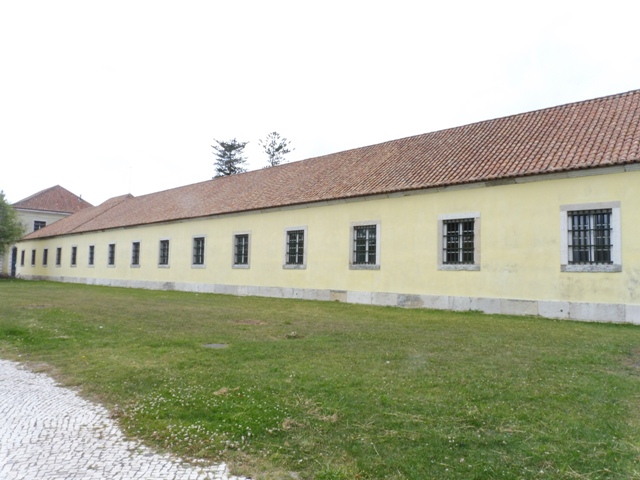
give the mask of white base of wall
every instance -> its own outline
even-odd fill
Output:
[[[529,315],[558,319],[597,322],[628,323],[640,325],[640,305],[530,300],[424,295],[336,290],[291,288],[173,282],[136,281],[54,276],[49,277],[33,276],[22,276],[29,280],[47,280],[63,282],[107,286],[161,290],[171,290],[244,296],[253,296],[342,302],[369,305],[461,311],[478,311],[488,314]]]

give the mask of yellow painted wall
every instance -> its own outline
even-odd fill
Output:
[[[18,246],[26,251],[26,265],[17,269],[24,276],[44,276],[282,287],[513,299],[640,304],[640,187],[640,171],[560,179],[489,187],[455,189],[393,198],[381,198],[196,220],[24,242]],[[622,230],[622,273],[569,273],[560,271],[560,205],[611,201],[620,201]],[[438,271],[438,215],[464,212],[480,212],[480,271]],[[349,270],[351,222],[379,221],[381,228],[380,270]],[[307,269],[283,269],[285,227],[307,226]],[[249,269],[232,269],[233,232],[251,231],[251,261]],[[206,268],[191,268],[193,235],[206,235]],[[158,251],[160,238],[170,238],[170,268],[158,268]],[[140,268],[130,268],[132,241],[141,241]],[[116,242],[116,267],[107,267],[107,246]],[[95,267],[87,267],[88,247],[96,245]],[[70,267],[71,245],[78,246],[78,266]],[[55,267],[55,248],[63,247],[62,266]],[[49,248],[49,267],[42,267],[42,248]],[[30,267],[30,251],[37,248],[37,266]]]
[[[24,235],[28,234],[34,231],[34,221],[45,221],[47,225],[51,224],[69,215],[67,214],[62,214],[46,212],[42,212],[29,210],[17,210],[18,218],[24,227]],[[14,245],[10,245],[6,247],[4,257],[0,259],[0,272],[4,274],[10,274],[11,250]],[[17,261],[21,261],[19,255]]]

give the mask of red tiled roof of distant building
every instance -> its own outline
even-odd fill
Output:
[[[92,206],[91,204],[74,194],[57,184],[56,186],[48,188],[32,195],[11,205],[17,209],[34,210],[61,213],[67,213],[71,214]]]
[[[125,197],[110,208],[96,207],[80,214],[87,219],[77,223],[72,216],[55,223],[56,229],[42,229],[26,237],[36,238],[185,219],[359,197],[475,183],[537,175],[640,163],[640,90],[621,94],[500,118],[355,149],[199,183],[138,197]]]

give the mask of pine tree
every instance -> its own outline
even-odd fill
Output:
[[[259,143],[262,147],[268,158],[268,163],[267,167],[272,167],[283,163],[285,159],[284,156],[294,150],[289,148],[290,141],[283,137],[281,137],[279,133],[274,131],[268,134],[265,140],[259,140]]]
[[[214,164],[216,173],[215,177],[227,176],[236,174],[246,172],[245,164],[247,160],[243,153],[243,151],[248,142],[240,142],[235,139],[227,141],[221,141],[214,139],[217,145],[211,145],[215,152],[216,160]]]

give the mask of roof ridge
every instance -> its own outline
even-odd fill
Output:
[[[503,119],[521,116],[525,116],[534,114],[538,114],[555,110],[561,110],[575,106],[608,101],[630,95],[640,93],[640,89],[635,89],[626,92],[591,98],[591,99],[575,101],[563,104],[546,107],[516,114],[507,115],[502,117],[497,117],[494,119],[485,120],[490,121]],[[482,121],[476,123],[483,123]]]
[[[56,188],[63,188],[59,184],[44,189],[26,197],[18,201],[13,203],[12,206],[14,206],[20,203],[25,202],[31,199],[43,194],[43,193],[47,192]]]
[[[72,233],[76,231],[80,227],[91,221],[92,221],[100,217],[126,200],[131,198],[136,198],[130,194],[126,194],[119,196],[113,197],[107,200],[102,204],[92,208],[96,209],[103,205],[111,200],[118,199],[116,198],[123,197],[120,201],[114,203],[110,206],[96,215],[90,217],[85,221],[77,225],[66,233]]]
[[[397,142],[450,131],[489,123],[519,117],[524,117],[556,110],[560,110],[574,106],[611,100],[615,98],[640,93],[640,89],[635,89],[629,91],[620,93],[591,98],[592,99],[574,101],[563,104],[540,108],[529,111],[499,116],[489,119],[485,119],[451,127],[443,128],[424,133],[416,134],[385,141],[347,149],[329,153],[318,156],[278,165],[270,168],[284,167],[292,164],[325,158],[326,157],[383,145],[395,143]],[[247,174],[263,170],[259,169],[246,172],[242,172]],[[214,177],[217,178],[226,178],[224,177]]]
[[[550,107],[365,146],[227,177],[220,177],[135,197],[128,195],[116,197],[85,213],[78,212],[72,221],[61,220],[58,228],[38,230],[45,236],[71,234],[115,228],[276,208],[405,191],[419,190],[552,173],[590,169],[614,165],[640,164],[640,89],[627,92]]]

